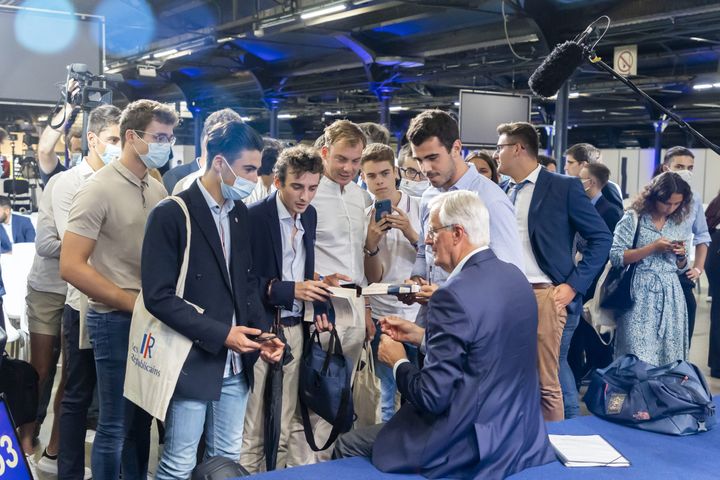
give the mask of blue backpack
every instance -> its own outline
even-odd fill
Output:
[[[673,435],[689,435],[709,430],[716,424],[715,407],[706,380],[696,366],[686,361],[677,361],[660,367],[656,367],[639,360],[637,356],[629,354],[617,359],[604,369],[598,369],[593,372],[590,384],[583,400],[593,414],[606,420],[644,430]]]

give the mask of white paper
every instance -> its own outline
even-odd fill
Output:
[[[629,461],[624,457],[602,437],[598,435],[579,436],[573,435],[548,435],[549,439],[555,450],[558,457],[566,467],[592,467],[601,466],[626,467],[630,465]]]

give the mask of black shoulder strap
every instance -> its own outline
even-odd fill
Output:
[[[641,216],[636,213],[635,212],[636,222],[636,227],[635,232],[632,249],[636,249],[639,237],[639,235],[641,227],[640,223],[641,221]]]
[[[313,451],[321,451],[329,448],[337,438],[341,432],[341,427],[340,422],[336,421],[325,444],[320,448],[316,446],[314,435],[310,421],[308,409],[300,395],[299,400],[304,432],[307,441]],[[337,419],[346,418],[348,413],[347,411],[350,406],[351,389],[345,387],[342,392],[341,401],[338,411]]]

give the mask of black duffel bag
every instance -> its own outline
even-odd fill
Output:
[[[634,355],[628,354],[617,359],[604,369],[598,369],[593,372],[590,384],[583,399],[591,413],[606,420],[644,430],[673,435],[688,435],[706,431],[714,427],[717,421],[713,400],[705,378],[696,366],[688,362],[679,360],[663,366],[655,367],[640,360]]]
[[[326,450],[335,440],[339,434],[349,431],[352,426],[354,413],[352,397],[351,381],[354,365],[344,356],[337,332],[334,327],[330,332],[327,352],[323,349],[317,329],[307,342],[301,359],[299,385],[299,400],[305,435],[309,444],[314,451]],[[331,433],[324,446],[319,449],[316,445],[308,410],[311,410],[332,425]]]

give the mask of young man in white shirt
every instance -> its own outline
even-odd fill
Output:
[[[364,267],[367,283],[402,283],[411,276],[417,253],[417,247],[421,225],[419,199],[398,190],[396,186],[396,171],[394,153],[391,147],[374,142],[364,149],[361,160],[362,177],[376,201],[390,200],[392,207],[392,214],[384,215],[380,221],[376,223],[376,209],[371,206],[366,209],[368,227],[365,245]],[[405,305],[392,295],[379,295],[370,297],[372,317],[377,330],[372,342],[376,376],[381,380],[382,421],[387,422],[394,413],[396,386],[391,368],[377,360],[377,348],[380,340],[379,319],[392,314],[414,322],[420,307],[419,304]]]
[[[337,120],[324,130],[324,144],[320,150],[324,165],[324,176],[321,180],[312,204],[318,212],[315,251],[315,271],[327,281],[339,286],[340,281],[360,285],[364,282],[363,249],[366,233],[365,210],[371,203],[370,196],[353,181],[359,173],[362,152],[366,145],[366,137],[357,125],[347,120]],[[354,366],[358,361],[365,338],[373,338],[375,331],[368,307],[363,319],[361,314],[351,319],[337,319],[346,326],[337,327],[343,351]],[[331,429],[331,425],[313,414],[317,419],[316,438],[326,439]],[[315,454],[315,460],[326,460],[330,458],[332,448]],[[357,310],[364,310],[363,300],[358,298]]]

